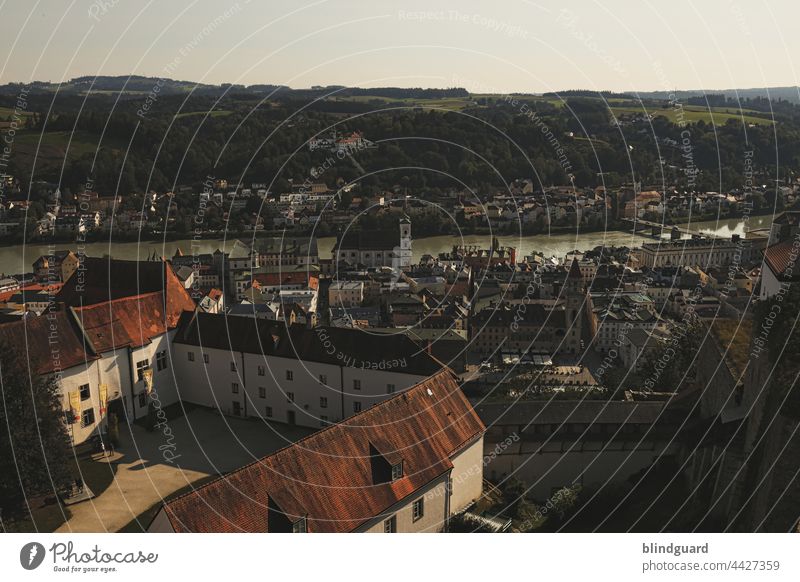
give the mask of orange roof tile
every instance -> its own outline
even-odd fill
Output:
[[[269,502],[278,506],[283,513],[296,516],[306,516],[308,532],[348,532],[382,514],[452,468],[450,457],[483,434],[485,427],[459,388],[451,372],[444,370],[402,393],[342,422],[315,433],[289,446],[165,504],[164,511],[176,532],[269,532]],[[403,459],[404,475],[398,480],[374,484],[372,475],[374,442],[379,442],[381,454]]]
[[[773,245],[767,248],[765,252],[765,260],[770,269],[777,275],[782,276],[790,275],[793,279],[800,277],[800,267],[797,263],[798,255],[798,249],[794,247],[794,243],[791,239]]]

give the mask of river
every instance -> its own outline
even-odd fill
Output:
[[[652,242],[653,238],[620,231],[613,230],[576,234],[545,234],[520,237],[510,236],[498,236],[501,245],[517,247],[517,256],[521,258],[534,252],[539,252],[547,256],[562,257],[571,250],[588,250],[600,245],[611,246],[637,246],[644,242]],[[118,259],[145,260],[153,254],[171,257],[179,247],[185,253],[210,253],[218,249],[225,251],[230,249],[233,239],[204,239],[200,240],[180,240],[163,243],[154,241],[117,243],[97,242],[84,244],[80,249],[88,256],[111,256]],[[0,272],[7,274],[30,272],[34,261],[42,255],[51,253],[53,249],[44,243],[0,247]],[[490,244],[490,237],[482,235],[469,235],[462,237],[445,235],[413,239],[413,257],[415,261],[425,254],[436,255],[441,252],[449,252],[454,245],[480,245],[487,248]],[[695,230],[729,237],[733,234],[743,234],[746,228],[742,219],[722,219],[718,221],[705,221],[683,225]],[[754,216],[747,223],[747,230],[769,227],[773,215]],[[336,238],[326,237],[318,239],[318,248],[322,258],[329,257]],[[57,243],[54,248],[78,251],[78,243]]]

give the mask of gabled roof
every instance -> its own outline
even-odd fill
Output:
[[[7,346],[18,349],[22,355],[29,360],[31,373],[44,374],[58,372],[84,363],[88,360],[93,360],[97,357],[88,350],[78,329],[69,313],[64,311],[53,311],[46,315],[25,317],[16,321],[0,325],[0,341]],[[49,343],[47,338],[53,338],[57,340],[56,344]],[[57,346],[57,351],[53,351],[53,345]]]
[[[338,237],[335,247],[336,251],[342,250],[373,251],[377,250],[386,251],[390,251],[400,245],[400,233],[393,230],[364,231],[360,230],[350,230],[342,236]]]
[[[797,260],[797,251],[794,247],[794,240],[788,240],[772,245],[765,250],[765,261],[767,265],[774,274],[780,277],[784,277],[788,276],[797,279],[800,275],[800,266],[796,266]]]
[[[127,297],[93,305],[74,308],[74,313],[87,339],[98,354],[128,346],[139,347],[148,343],[154,338],[165,333],[177,324],[177,314],[165,314],[161,294],[156,292],[144,295]]]
[[[56,297],[56,301],[71,306],[89,305],[115,299],[146,294],[157,291],[164,293],[169,301],[189,306],[186,309],[193,309],[191,299],[168,263],[161,261],[138,261],[120,260],[108,258],[86,257],[78,268],[64,285]]]
[[[463,394],[449,371],[443,371],[408,390],[340,423],[315,433],[283,449],[165,504],[163,509],[174,530],[178,532],[270,532],[268,507],[270,500],[285,513],[306,518],[309,532],[349,532],[383,514],[397,503],[407,498],[452,468],[451,457],[484,433],[485,427]],[[371,446],[380,446],[380,454],[403,460],[403,476],[397,480],[375,484],[371,467]]]
[[[444,365],[428,354],[404,334],[376,335],[361,330],[331,327],[317,327],[310,329],[303,325],[290,325],[285,322],[248,317],[228,317],[224,314],[194,313],[186,312],[181,318],[174,342],[202,347],[304,360],[343,366],[370,366],[390,359],[402,363],[391,369],[396,372],[426,376],[437,373]],[[255,307],[247,305],[232,310],[241,313],[253,313]]]

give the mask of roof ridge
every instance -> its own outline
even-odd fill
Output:
[[[120,297],[86,305],[77,306],[74,308],[83,311],[106,306],[114,303],[133,300],[134,299],[139,299],[148,298],[154,296],[160,296],[163,292],[159,290],[155,291]]]
[[[163,504],[169,505],[182,498],[192,494],[229,477],[234,474],[239,473],[256,465],[271,457],[273,457],[322,434],[349,424],[353,419],[362,418],[368,414],[374,414],[375,409],[404,396],[407,398],[408,393],[412,390],[419,389],[425,384],[437,376],[445,374],[455,378],[455,374],[448,368],[444,368],[406,390],[398,393],[359,413],[353,415],[337,423],[333,423],[328,426],[303,437],[291,443],[223,475],[183,494]]]

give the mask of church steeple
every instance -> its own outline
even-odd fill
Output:
[[[566,347],[570,353],[577,353],[580,349],[580,342],[582,334],[583,320],[581,311],[584,304],[584,287],[583,278],[577,258],[573,258],[573,260],[567,275],[564,288],[566,321],[568,328],[566,339]]]

